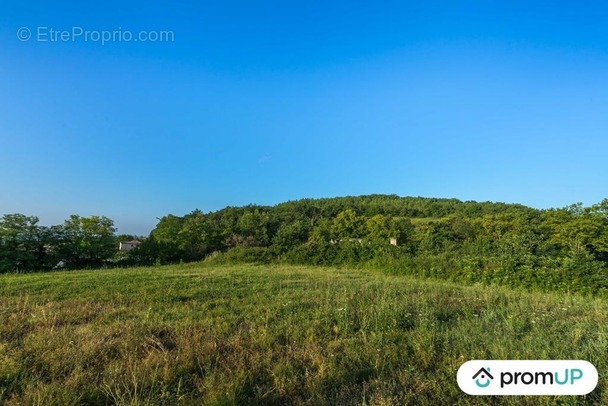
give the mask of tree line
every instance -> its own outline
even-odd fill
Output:
[[[48,227],[39,225],[39,218],[35,216],[28,216],[21,214],[6,214],[0,220],[0,272],[21,272],[36,271],[63,268],[95,268],[110,264],[117,259],[118,240],[133,239],[133,236],[115,236],[116,229],[112,220],[104,216],[83,217],[76,215],[72,215],[62,224]]]
[[[552,290],[598,293],[608,291],[608,199],[587,208],[579,203],[558,209],[538,210],[523,205],[387,195],[298,200],[271,206],[230,207],[207,213],[197,210],[183,216],[165,215],[140,246],[113,263],[120,264],[160,264],[203,260],[221,262],[282,262],[299,264],[374,267],[397,273],[405,273],[473,283],[495,283]],[[29,252],[18,265],[23,269],[50,252],[55,259],[69,259],[76,266],[98,264],[116,255],[116,236],[110,246],[114,230],[110,220],[97,217],[94,224],[104,221],[103,232],[94,232],[84,219],[74,215],[61,227],[40,228],[41,234],[50,233],[52,242],[43,244],[44,238],[28,240],[28,217],[20,218],[24,244],[6,237],[6,215],[0,226],[3,259],[7,252]],[[108,240],[107,245],[96,243]]]

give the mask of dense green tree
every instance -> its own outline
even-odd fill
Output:
[[[545,231],[549,236],[548,241],[556,246],[562,254],[566,254],[580,252],[589,252],[596,256],[596,258],[605,260],[608,254],[608,219],[603,213],[601,209],[591,210],[587,210],[581,207],[577,207],[569,206],[568,208],[560,210],[551,210],[545,213],[543,226]]]
[[[364,217],[358,215],[353,209],[346,209],[338,214],[333,221],[331,231],[333,238],[339,240],[344,239],[365,237],[366,229],[366,221]]]
[[[112,220],[104,216],[100,216],[82,217],[78,215],[71,215],[69,219],[64,222],[58,242],[58,251],[71,267],[94,266],[99,266],[105,261],[113,257],[117,251],[117,247],[114,235],[115,229]]]
[[[321,218],[316,223],[313,229],[309,238],[311,242],[316,243],[329,243],[332,237],[331,236],[332,223],[329,219]]]
[[[392,238],[396,238],[396,232],[395,228],[392,224],[392,219],[382,214],[377,214],[370,218],[366,220],[366,225],[367,237],[372,240],[380,242],[388,242]]]
[[[179,217],[174,215],[169,214],[169,215],[162,217],[159,221],[154,230],[152,230],[151,234],[158,242],[177,243],[179,240],[179,234],[183,226],[184,221],[183,217]]]
[[[150,235],[148,238],[144,239],[138,247],[131,251],[130,251],[128,256],[136,263],[149,264],[164,264],[178,262],[185,259],[186,257],[185,253],[179,248],[177,242],[166,241],[158,241],[154,235]]]
[[[39,219],[34,216],[26,216],[22,214],[6,214],[0,220],[0,272],[29,270],[43,267],[45,263],[44,257],[46,253],[44,228],[38,226]]]
[[[187,260],[197,260],[202,258],[206,254],[212,251],[210,244],[211,240],[212,228],[206,216],[200,210],[196,210],[184,217],[181,223],[181,227],[177,234],[177,240],[179,248],[183,251]]]
[[[265,246],[270,244],[270,234],[268,229],[269,223],[269,215],[256,208],[254,210],[243,213],[239,219],[237,224],[237,228],[240,235],[249,241],[249,245]]]
[[[286,223],[280,226],[276,234],[273,239],[273,245],[282,253],[286,252],[300,244],[305,243],[308,239],[308,227],[301,220],[297,220],[292,223]]]

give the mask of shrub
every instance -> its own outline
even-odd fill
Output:
[[[277,260],[277,257],[274,251],[268,247],[234,247],[220,255],[216,255],[213,261],[218,261],[224,263],[245,263],[268,264]]]

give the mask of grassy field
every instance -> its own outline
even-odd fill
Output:
[[[226,266],[220,267],[194,264],[181,266],[0,276],[0,404],[20,405],[118,404],[122,405],[193,404],[200,405],[261,404],[353,405],[608,404],[608,302],[575,296],[541,295],[494,287],[463,287],[455,284],[418,280],[375,272],[299,267]],[[507,398],[473,397],[461,393],[456,384],[456,372],[465,359],[585,359],[595,364],[601,377],[597,389],[586,397],[527,397]]]

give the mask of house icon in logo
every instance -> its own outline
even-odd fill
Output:
[[[478,387],[483,388],[489,386],[491,382],[494,378],[490,373],[490,368],[481,368],[471,379],[475,379],[475,383]],[[480,382],[480,379],[486,381],[483,383]]]

